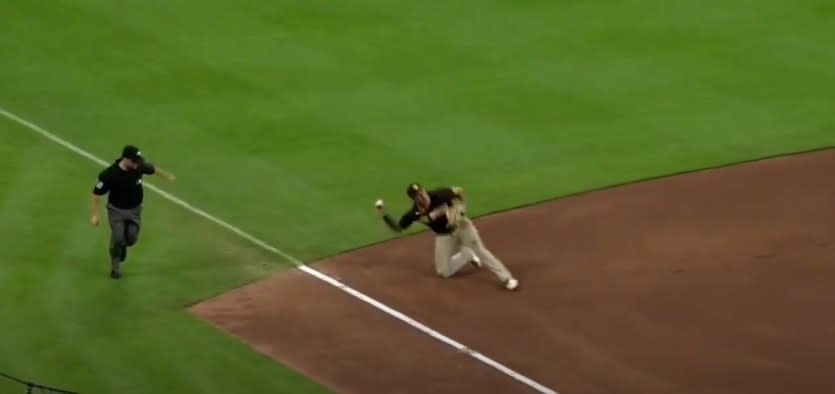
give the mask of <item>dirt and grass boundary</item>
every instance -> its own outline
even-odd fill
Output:
[[[488,245],[518,274],[523,286],[517,293],[499,292],[485,272],[441,280],[431,273],[431,237],[426,233],[369,246],[317,262],[317,269],[562,393],[629,392],[801,392],[835,388],[835,379],[825,369],[835,361],[835,345],[828,345],[835,325],[819,313],[835,301],[832,288],[835,229],[835,187],[830,177],[835,171],[835,150],[817,149],[811,152],[687,172],[677,176],[635,181],[478,218],[477,222]],[[525,393],[532,390],[476,361],[294,269],[232,291],[191,308],[194,313],[262,352],[339,392]]]

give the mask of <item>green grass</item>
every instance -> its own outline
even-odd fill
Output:
[[[395,210],[405,207],[401,190],[410,180],[465,186],[476,214],[633,179],[827,145],[835,145],[835,71],[835,8],[827,1],[540,1],[445,1],[395,2],[365,0],[343,3],[319,1],[147,1],[6,1],[0,9],[0,105],[110,160],[126,142],[140,145],[146,154],[181,177],[169,191],[306,261],[389,237],[373,213],[372,201],[383,196]],[[90,393],[231,393],[315,393],[323,390],[185,314],[182,306],[289,265],[155,195],[148,198],[142,242],[132,253],[125,282],[113,283],[106,278],[106,229],[91,230],[87,224],[87,197],[99,168],[8,120],[0,120],[0,295],[5,301],[0,318],[0,371]]]

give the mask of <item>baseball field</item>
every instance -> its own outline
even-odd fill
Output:
[[[835,318],[835,159],[835,105],[835,5],[826,0],[624,1],[319,1],[11,0],[0,7],[0,373],[81,393],[527,393],[819,393],[835,391]],[[462,186],[484,241],[521,280],[517,292],[502,291],[486,272],[465,271],[448,281],[433,276],[431,235],[416,229],[399,239],[387,231],[371,204],[382,197],[394,215],[408,208],[404,188],[410,182]],[[118,282],[108,278],[107,227],[90,227],[88,199],[103,162],[115,161],[124,144],[137,144],[150,160],[178,175],[174,185],[147,180],[142,232]],[[0,377],[0,393],[25,393],[26,387]]]

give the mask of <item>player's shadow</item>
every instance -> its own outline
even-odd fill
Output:
[[[444,278],[447,280],[453,280],[461,278],[472,276],[481,272],[485,270],[485,268],[480,269],[476,268],[470,264],[468,264],[464,267],[463,267],[449,278]],[[424,271],[425,276],[429,276],[437,278],[441,277],[433,270],[428,271]]]

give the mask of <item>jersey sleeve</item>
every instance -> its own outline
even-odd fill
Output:
[[[417,215],[414,210],[409,210],[400,217],[399,224],[400,229],[407,229],[418,219]]]
[[[455,198],[463,200],[464,196],[464,192],[462,188],[457,186],[453,186],[449,188],[453,196],[453,198]]]
[[[101,196],[106,194],[110,191],[110,186],[106,175],[103,173],[99,175],[96,185],[95,183],[93,190],[93,194]]]
[[[450,205],[450,206],[457,202],[463,201],[463,192],[461,188],[457,187],[445,187],[434,190],[430,195],[433,200],[443,204]]]
[[[152,175],[156,173],[156,168],[154,164],[143,161],[140,164],[138,169],[142,172],[142,174],[148,175]]]

